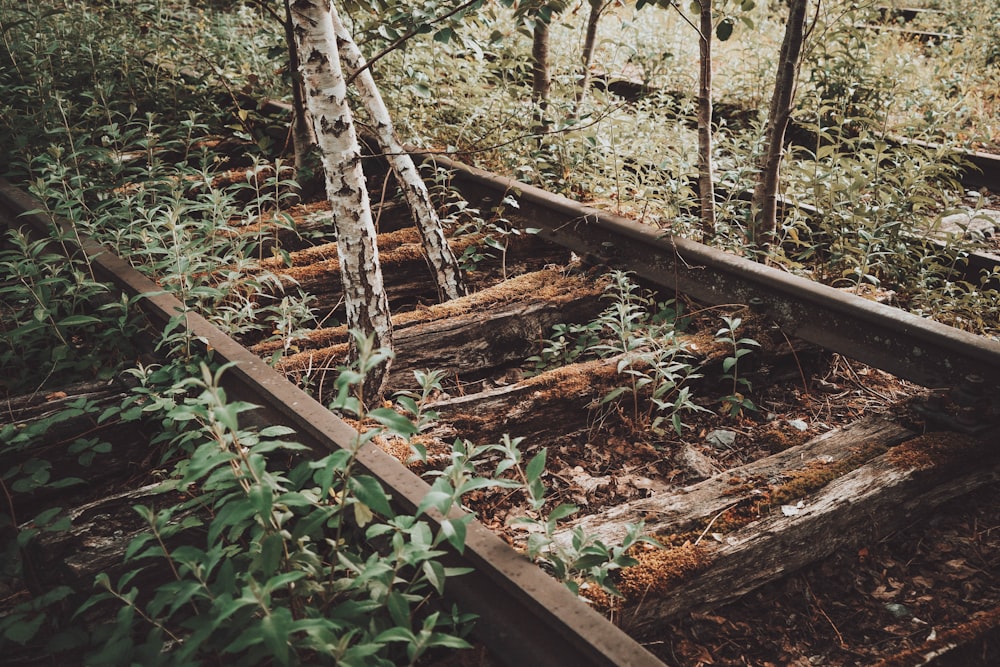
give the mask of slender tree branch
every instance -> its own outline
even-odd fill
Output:
[[[397,49],[401,45],[426,29],[451,17],[465,9],[471,6],[482,2],[484,0],[468,0],[459,6],[439,17],[429,22],[416,27],[407,33],[397,39],[368,60],[363,67],[356,71],[346,79],[346,84],[349,86],[359,74],[371,68],[373,64],[393,51]]]

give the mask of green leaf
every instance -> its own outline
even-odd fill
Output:
[[[282,557],[284,552],[284,541],[280,533],[271,533],[264,538],[261,544],[261,551],[260,566],[264,576],[270,576],[277,571],[281,564]]]
[[[411,642],[416,641],[416,637],[411,631],[406,628],[400,627],[393,627],[384,631],[377,635],[374,641],[377,643],[400,642]]]
[[[435,560],[427,560],[422,563],[422,569],[429,582],[434,588],[439,595],[443,595],[445,582],[445,570],[443,565],[439,562]]]
[[[20,645],[24,645],[34,637],[42,623],[46,618],[46,613],[38,613],[27,620],[20,620],[6,625],[4,629],[3,637]]]
[[[445,514],[452,504],[452,494],[439,490],[435,490],[432,488],[421,501],[416,512],[419,515],[427,512],[428,508],[433,508]]]
[[[78,326],[88,324],[101,323],[101,319],[93,316],[83,315],[71,315],[59,321],[57,325],[66,327],[73,326]]]
[[[279,437],[296,433],[292,428],[280,425],[272,425],[260,430],[259,434],[263,437]]]
[[[526,477],[529,483],[540,478],[545,469],[547,450],[543,448],[538,454],[533,457],[526,467]]]
[[[372,410],[367,414],[373,419],[390,429],[394,433],[402,437],[407,438],[419,432],[418,428],[406,417],[398,413],[394,409],[382,407]]]
[[[249,497],[257,514],[265,521],[269,520],[273,504],[273,491],[269,486],[257,484],[250,488],[249,493]]]
[[[564,503],[559,505],[555,508],[552,511],[549,515],[549,520],[557,521],[573,514],[580,510],[576,505]]]
[[[734,29],[734,22],[730,17],[726,17],[716,26],[716,35],[719,41],[727,41],[732,36]]]
[[[348,486],[351,492],[362,502],[381,515],[389,517],[394,514],[389,503],[389,499],[378,481],[369,475],[357,475],[348,478]]]
[[[464,552],[466,537],[466,523],[472,518],[470,514],[458,519],[447,519],[441,522],[441,533],[456,550],[460,553]]]
[[[289,630],[292,623],[291,611],[286,608],[279,607],[272,610],[270,614],[261,619],[260,628],[264,643],[278,663],[282,665],[287,665],[291,663],[290,647],[288,642]]]

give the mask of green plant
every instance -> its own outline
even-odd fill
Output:
[[[722,365],[723,379],[731,381],[731,393],[722,398],[722,405],[725,412],[732,416],[741,415],[744,410],[756,411],[756,407],[750,399],[746,397],[744,392],[751,390],[751,382],[744,376],[740,375],[739,368],[740,359],[752,352],[752,348],[761,347],[758,342],[750,338],[738,338],[737,330],[742,324],[742,318],[738,317],[722,316],[725,326],[716,332],[715,340],[732,348],[732,353],[724,359]]]
[[[603,341],[590,348],[600,357],[618,357],[617,372],[627,378],[628,384],[613,389],[600,400],[602,405],[618,405],[623,397],[631,396],[631,417],[639,425],[645,426],[657,433],[663,433],[665,423],[679,435],[683,428],[682,413],[686,411],[705,411],[692,398],[687,382],[700,376],[695,366],[690,362],[685,343],[678,337],[677,314],[672,303],[659,303],[651,293],[640,293],[639,288],[625,272],[613,271],[606,296],[613,302],[598,318]]]
[[[520,208],[514,195],[506,195],[500,204],[492,209],[488,218],[475,217],[455,231],[455,235],[474,235],[481,239],[477,244],[469,246],[458,260],[465,271],[474,270],[480,261],[488,257],[499,256],[503,278],[507,278],[507,253],[511,237],[536,234],[541,230],[537,228],[521,228],[511,223],[504,215],[507,207],[515,209]]]
[[[548,451],[543,449],[522,466],[521,438],[511,439],[505,436],[501,444],[494,447],[505,456],[497,470],[498,474],[509,469],[516,473],[517,481],[507,485],[523,489],[531,514],[514,519],[510,524],[528,529],[526,548],[528,556],[537,562],[555,578],[563,583],[575,594],[579,594],[583,585],[596,585],[609,594],[621,596],[613,582],[613,573],[617,570],[637,564],[636,560],[627,554],[638,543],[658,544],[653,538],[642,535],[643,524],[629,524],[625,538],[620,545],[608,546],[579,527],[575,528],[569,541],[557,540],[555,536],[558,523],[580,511],[576,505],[563,503],[543,513],[547,501],[543,479]]]
[[[0,295],[3,299],[0,345],[0,362],[6,371],[0,384],[7,395],[42,390],[54,375],[62,382],[95,377],[110,377],[133,351],[128,341],[139,325],[128,312],[128,302],[109,298],[109,287],[93,278],[88,261],[76,254],[67,259],[51,247],[48,239],[32,240],[25,232],[15,229],[7,233],[7,249],[0,251]]]
[[[431,649],[467,647],[461,636],[471,619],[462,613],[427,609],[429,600],[442,592],[446,579],[459,573],[439,562],[445,539],[461,549],[464,519],[445,519],[437,536],[420,516],[397,515],[379,481],[356,468],[356,452],[374,437],[390,434],[408,439],[418,428],[388,407],[365,412],[351,387],[364,376],[362,369],[386,353],[362,344],[358,367],[342,369],[335,407],[375,426],[362,430],[350,448],[312,459],[305,447],[284,438],[293,432],[277,425],[255,431],[241,427],[242,415],[254,409],[250,404],[228,400],[219,382],[225,367],[214,371],[203,365],[200,376],[177,383],[187,391],[164,404],[163,420],[182,425],[175,444],[188,452],[162,490],[184,492],[191,500],[164,509],[138,508],[150,530],[132,542],[126,555],[133,568],[164,563],[175,580],[145,593],[135,583],[135,568],[113,582],[105,575],[97,581],[106,592],[89,600],[78,613],[113,599],[122,604],[122,612],[95,635],[101,646],[91,658],[98,661],[142,660],[163,664],[188,664],[214,657],[280,664],[412,664]],[[274,462],[291,461],[288,470],[274,469]],[[436,505],[447,511],[448,505],[438,497]]]

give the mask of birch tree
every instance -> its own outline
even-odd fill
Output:
[[[340,58],[346,76],[356,84],[362,101],[372,120],[379,143],[400,185],[421,237],[427,260],[433,274],[441,300],[457,298],[466,293],[459,264],[447,242],[442,224],[431,202],[427,188],[410,156],[396,134],[390,115],[360,50],[335,9],[330,9]]]
[[[374,338],[376,348],[392,348],[392,329],[389,309],[379,260],[375,229],[361,162],[361,152],[351,111],[347,102],[346,85],[338,53],[331,0],[292,0],[290,5],[293,30],[300,57],[307,105],[322,155],[327,194],[332,210],[349,328],[354,329]],[[383,362],[368,370],[363,387],[362,401],[374,399],[381,395],[391,359],[387,357]]]
[[[802,48],[805,38],[805,19],[808,0],[789,0],[789,13],[784,36],[779,54],[776,80],[770,104],[763,151],[752,199],[753,223],[748,231],[749,239],[765,246],[771,242],[777,230],[777,197],[785,134],[791,117]]]

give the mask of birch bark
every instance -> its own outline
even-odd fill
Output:
[[[428,191],[412,159],[397,136],[389,113],[369,69],[365,67],[364,57],[352,36],[340,18],[335,8],[331,6],[331,15],[341,62],[347,77],[355,82],[363,102],[372,120],[380,145],[401,185],[407,203],[412,213],[423,244],[424,249],[442,301],[457,298],[466,292],[458,262],[448,245],[442,225],[430,200]]]
[[[346,85],[337,50],[337,43],[331,12],[332,0],[292,0],[291,7],[293,27],[300,56],[307,103],[321,152],[326,178],[326,189],[333,213],[344,293],[348,327],[373,337],[375,348],[392,348],[392,332],[389,308],[379,260],[374,223],[361,163],[361,153],[351,112],[347,102]],[[375,400],[381,395],[390,362],[389,358],[367,372],[361,400]]]

